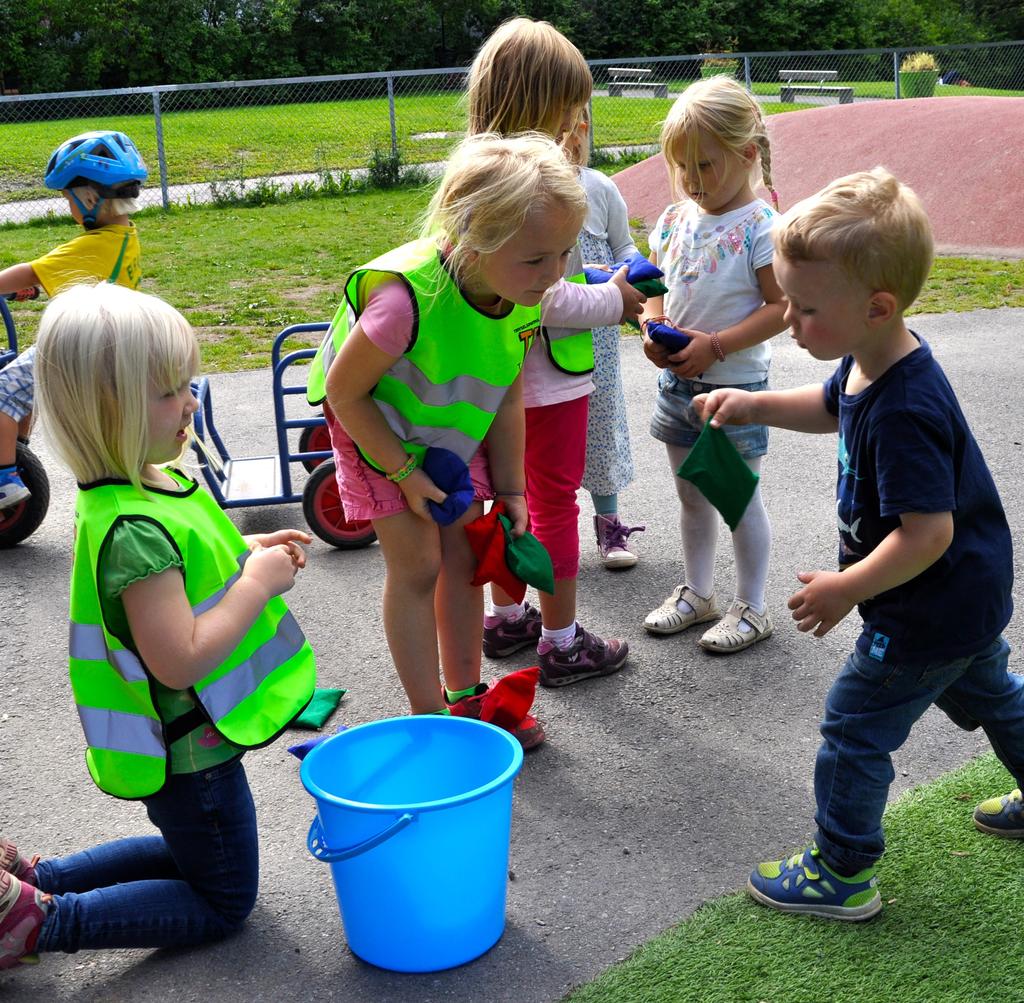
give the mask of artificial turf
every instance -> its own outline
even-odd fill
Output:
[[[565,998],[572,1003],[892,1003],[991,1003],[1024,999],[1019,956],[1022,927],[1018,898],[1024,878],[1024,841],[1004,840],[977,832],[970,817],[976,803],[1015,786],[1009,775],[991,754],[902,796],[885,813],[888,850],[877,871],[884,907],[877,918],[858,924],[781,914],[756,904],[743,891],[705,904],[686,920],[638,949],[633,955]]]

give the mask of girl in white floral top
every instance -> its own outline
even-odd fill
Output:
[[[776,211],[752,192],[755,166],[777,205],[771,177],[770,147],[758,102],[733,79],[721,76],[693,83],[673,105],[662,129],[661,148],[668,167],[674,203],[664,211],[650,237],[651,257],[664,272],[668,294],[646,303],[644,321],[660,320],[686,332],[693,340],[675,353],[643,336],[645,354],[660,369],[659,392],[651,426],[652,435],[666,444],[671,471],[678,470],[701,433],[702,424],[692,408],[692,397],[720,386],[766,390],[771,353],[769,339],[784,328],[784,301],[773,274],[771,231]],[[681,504],[684,577],[664,603],[647,616],[644,627],[653,634],[672,634],[711,620],[718,620],[698,641],[703,649],[719,653],[733,653],[769,636],[772,630],[765,594],[771,544],[770,523],[758,488],[733,535],[736,571],[735,598],[721,620],[714,580],[719,514],[691,482],[674,477]],[[752,470],[759,475],[768,438],[765,425],[728,426],[726,433]]]

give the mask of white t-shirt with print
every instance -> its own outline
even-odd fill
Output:
[[[720,216],[706,214],[691,200],[671,205],[662,213],[648,241],[665,276],[664,282],[669,291],[664,298],[664,310],[675,326],[707,332],[721,331],[743,320],[765,303],[755,271],[771,263],[773,256],[771,232],[777,213],[760,199]],[[769,340],[728,355],[724,362],[716,362],[701,377],[702,381],[724,385],[758,382],[766,378],[772,354]]]

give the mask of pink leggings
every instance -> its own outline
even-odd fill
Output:
[[[577,577],[579,562],[578,507],[576,497],[582,481],[585,463],[589,397],[583,396],[566,402],[526,408],[525,466],[527,503],[532,532],[547,549],[551,557],[556,581]]]

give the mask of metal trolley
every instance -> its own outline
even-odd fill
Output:
[[[193,419],[197,442],[193,443],[205,481],[217,502],[225,509],[301,502],[304,515],[312,532],[329,544],[339,549],[353,549],[367,546],[377,538],[369,521],[348,521],[343,512],[335,477],[335,466],[325,419],[320,414],[290,420],[286,415],[286,397],[306,394],[306,384],[285,384],[285,377],[291,366],[314,357],[316,350],[306,347],[284,353],[284,343],[294,335],[328,330],[328,323],[308,323],[289,326],[276,335],[271,352],[273,405],[277,443],[277,454],[248,457],[232,457],[214,424],[213,403],[209,380],[205,377],[193,382],[193,391],[200,405]],[[294,489],[291,466],[300,462],[310,475],[301,491]],[[291,451],[289,432],[301,428],[296,452]]]

